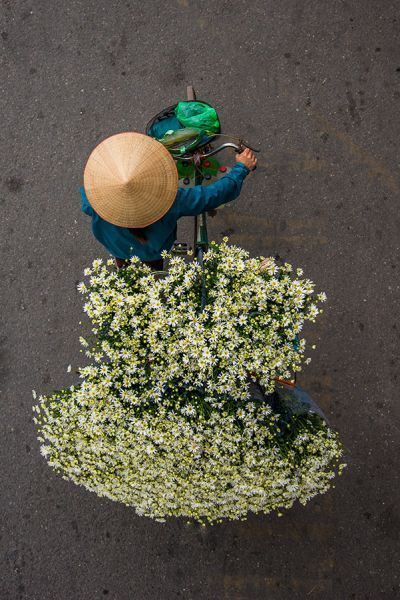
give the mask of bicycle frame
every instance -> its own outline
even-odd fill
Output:
[[[201,310],[203,310],[205,305],[206,296],[205,279],[203,265],[204,254],[208,248],[207,216],[205,212],[200,215],[194,217],[194,256],[197,260],[202,270],[202,283],[201,306]],[[194,101],[196,98],[195,92],[193,86],[187,86],[187,101]],[[203,181],[203,177],[199,169],[196,169],[195,176],[195,185],[201,185]],[[191,158],[197,167],[203,157],[198,150]]]
[[[208,248],[207,214],[203,213],[194,217],[194,256],[202,268],[204,255]],[[202,152],[202,148],[199,148],[189,156],[179,156],[180,160],[194,161],[195,166],[199,166],[202,159],[209,157],[216,154],[226,148],[233,148],[237,152],[241,150],[241,146],[229,142],[223,144],[216,149],[212,149],[207,152]],[[192,101],[196,100],[196,95],[193,86],[187,86],[187,100]],[[201,185],[203,181],[203,177],[199,169],[196,169],[195,176],[195,185]],[[204,287],[205,283],[203,279],[202,292],[202,308],[204,308],[205,300],[205,291]],[[204,150],[208,147],[205,145]]]

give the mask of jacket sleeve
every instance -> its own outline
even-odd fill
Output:
[[[215,208],[232,200],[239,196],[244,179],[250,171],[243,163],[237,163],[230,172],[218,181],[207,186],[196,186],[186,189],[180,189],[177,196],[177,205],[178,217],[185,216],[194,216],[211,209]]]
[[[94,212],[91,206],[90,205],[88,200],[83,186],[80,187],[81,203],[81,210],[86,214],[90,216],[93,216]]]

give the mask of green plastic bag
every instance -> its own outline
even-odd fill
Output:
[[[196,127],[203,130],[207,133],[218,133],[220,130],[220,125],[217,113],[214,108],[209,105],[202,102],[194,101],[180,101],[175,108],[175,114],[177,118],[184,127]]]

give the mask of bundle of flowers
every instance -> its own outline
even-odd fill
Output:
[[[288,378],[310,360],[305,358],[306,341],[300,335],[305,320],[313,321],[320,311],[316,304],[325,299],[324,294],[315,294],[313,283],[288,264],[278,266],[273,259],[252,258],[243,250],[224,243],[212,244],[204,259],[204,270],[197,262],[167,255],[169,270],[162,279],[134,257],[126,269],[114,272],[111,259],[105,266],[99,259],[85,273],[89,279],[78,287],[87,299],[84,308],[93,325],[93,340],[80,339],[92,364],[79,369],[82,383],[41,398],[35,409],[43,455],[57,472],[94,492],[135,507],[137,513],[161,520],[168,516],[182,516],[212,522],[225,518],[244,518],[249,511],[266,513],[290,507],[296,499],[303,503],[328,489],[337,469],[340,473],[342,449],[338,436],[318,414],[293,415],[284,419],[268,400],[279,377]],[[265,395],[260,399],[251,392],[255,381]]]

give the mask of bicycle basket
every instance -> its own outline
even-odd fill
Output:
[[[145,134],[160,141],[169,131],[176,131],[187,127],[177,119],[176,112],[178,104],[174,104],[162,110],[147,123],[145,130]],[[190,145],[190,152],[201,146],[208,144],[216,135],[208,135],[204,133]],[[202,104],[207,104],[203,102]],[[211,105],[209,105],[212,110]]]

